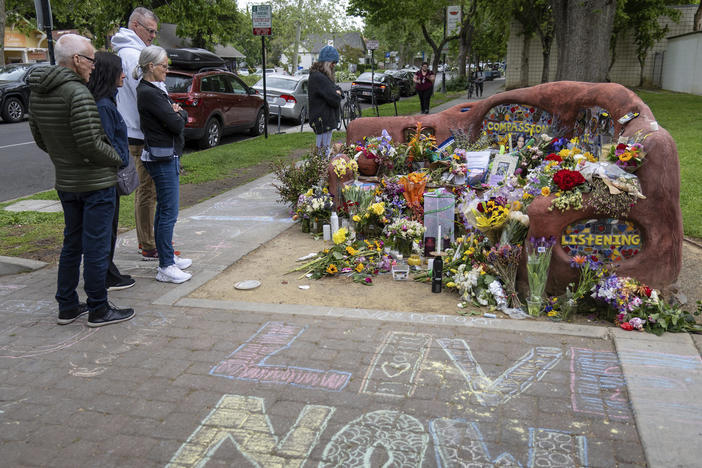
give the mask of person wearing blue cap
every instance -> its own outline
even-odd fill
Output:
[[[332,131],[337,128],[339,120],[339,112],[342,95],[341,88],[335,84],[335,67],[339,60],[339,53],[333,46],[327,45],[320,50],[318,61],[313,63],[310,69],[308,85],[309,101],[309,122],[316,135],[316,147],[330,148],[331,144]]]

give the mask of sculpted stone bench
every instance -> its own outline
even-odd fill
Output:
[[[564,81],[504,92],[485,99],[455,106],[437,114],[378,118],[363,118],[352,121],[347,132],[347,145],[360,140],[365,136],[379,136],[385,128],[395,141],[406,142],[408,133],[419,123],[432,130],[439,142],[451,136],[451,130],[462,130],[474,141],[489,125],[491,131],[517,133],[538,137],[540,132],[548,132],[547,124],[558,121],[559,127],[567,129],[567,138],[582,130],[581,119],[585,110],[598,108],[606,110],[599,115],[609,115],[615,143],[619,135],[629,137],[640,131],[648,135],[643,144],[647,155],[644,164],[637,172],[645,198],[636,204],[626,219],[609,219],[596,215],[593,210],[548,211],[553,196],[536,198],[529,207],[530,225],[528,236],[554,236],[559,240],[553,251],[548,290],[554,293],[562,292],[568,283],[577,280],[577,271],[570,267],[571,256],[577,253],[599,254],[619,265],[618,274],[633,277],[655,288],[665,289],[678,278],[682,261],[682,217],[679,203],[680,171],[676,146],[670,134],[658,125],[649,107],[633,92],[618,84],[570,82]],[[497,109],[511,108],[528,109],[538,115],[541,123],[503,121],[502,127],[489,119]],[[621,126],[616,120],[631,112],[639,113],[638,117]]]

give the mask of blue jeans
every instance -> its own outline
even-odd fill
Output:
[[[156,190],[156,198],[157,202],[154,220],[154,233],[160,268],[166,268],[174,263],[174,251],[172,242],[174,227],[177,220],[179,208],[179,158],[175,158],[162,162],[144,162],[144,165],[154,182]]]
[[[332,134],[332,130],[329,131],[321,134],[317,134],[316,137],[316,147],[320,148],[323,147],[327,148],[329,153],[329,151],[331,144]]]
[[[83,269],[84,287],[87,297],[87,304],[91,312],[107,304],[106,275],[109,261],[112,226],[116,200],[116,192],[114,186],[104,189],[86,192],[71,192],[57,191],[62,204],[65,219],[64,240],[59,262],[56,299],[61,312],[78,308],[79,300],[76,291],[79,282],[81,257],[83,257]]]

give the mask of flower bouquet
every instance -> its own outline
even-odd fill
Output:
[[[423,196],[427,181],[426,174],[418,172],[413,172],[400,178],[399,183],[404,187],[403,195],[407,203],[407,206],[414,212],[414,216],[420,220],[423,213]]]
[[[359,211],[350,218],[355,224],[355,229],[357,234],[367,239],[375,238],[379,236],[388,220],[385,214],[385,202],[377,202],[371,204],[363,211]]]
[[[355,214],[361,212],[365,212],[374,199],[374,191],[362,186],[351,184],[347,184],[342,188],[343,204],[342,211],[346,213],[351,218]]]
[[[519,262],[522,251],[522,247],[518,245],[507,244],[503,244],[498,246],[493,246],[488,253],[487,259],[492,268],[494,269],[504,284],[505,292],[511,307],[516,308],[522,307],[517,295],[516,288],[516,278]]]
[[[408,160],[413,163],[420,163],[426,161],[430,161],[436,152],[436,140],[435,136],[423,133],[423,129],[421,123],[417,122],[417,126],[407,146]]]
[[[333,201],[331,196],[326,188],[313,187],[303,194],[299,196],[296,208],[296,214],[298,218],[302,219],[303,225],[303,231],[305,231],[304,225],[306,221],[309,225],[313,226],[314,232],[322,232],[322,226],[325,220],[329,219],[333,205]]]
[[[391,239],[396,248],[403,256],[408,257],[412,254],[413,242],[421,240],[425,231],[425,227],[421,223],[405,218],[400,218],[385,226],[383,231],[388,238]]]
[[[615,164],[628,172],[632,173],[639,169],[643,163],[646,154],[643,150],[643,145],[638,141],[631,144],[621,143],[615,146],[611,145],[607,160],[614,162]]]
[[[551,237],[547,239],[543,237],[537,238],[532,238],[526,243],[527,259],[527,273],[530,292],[528,303],[529,314],[533,316],[538,316],[541,310],[541,306],[548,277],[548,273],[551,259],[552,249],[555,243],[555,238]]]
[[[384,244],[380,241],[371,242],[355,240],[345,228],[341,228],[332,236],[333,246],[318,253],[315,258],[289,272],[303,271],[301,278],[309,274],[316,280],[326,276],[336,276],[340,274],[349,274],[354,281],[366,285],[372,285],[372,276],[376,275],[387,261],[382,254]]]
[[[358,159],[362,156],[367,159],[375,163],[376,167],[377,175],[384,173],[390,173],[395,167],[395,162],[394,160],[397,155],[397,151],[392,143],[392,139],[387,130],[383,129],[380,137],[364,138],[364,144],[356,146],[357,152],[354,158]]]
[[[497,244],[502,228],[509,219],[510,211],[507,202],[503,197],[492,197],[486,201],[479,202],[476,208],[472,210],[475,222],[475,226],[487,236],[493,244]]]
[[[331,162],[334,172],[338,178],[343,179],[347,174],[351,174],[354,178],[358,171],[358,163],[353,159],[346,160],[342,157],[339,157],[332,160]]]

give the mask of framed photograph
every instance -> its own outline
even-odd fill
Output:
[[[492,164],[492,168],[490,173],[490,177],[499,176],[503,178],[509,175],[512,175],[516,169],[518,161],[518,157],[508,154],[499,154],[494,157]]]

